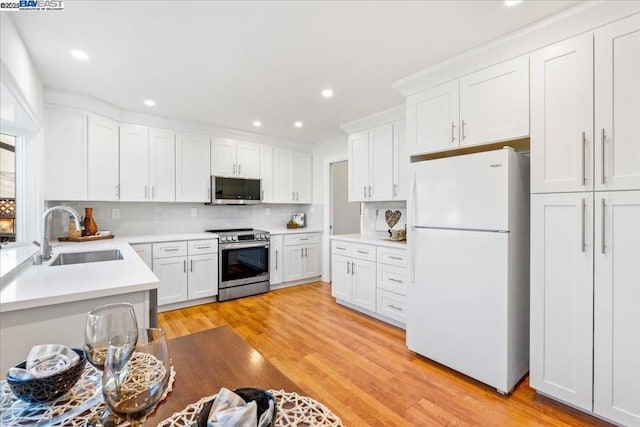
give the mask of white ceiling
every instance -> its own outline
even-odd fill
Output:
[[[412,2],[385,1],[247,2],[167,1],[67,1],[63,12],[31,12],[12,15],[47,87],[89,94],[125,109],[277,136],[307,142],[319,141],[340,134],[339,124],[400,104],[404,100],[390,85],[394,81],[573,5],[576,1],[525,1],[515,7],[506,7],[502,1],[434,1]],[[73,48],[85,50],[91,58],[88,62],[76,62],[68,53]],[[334,88],[334,99],[323,99],[319,93],[326,87]],[[154,99],[158,105],[151,109],[141,103],[148,98]],[[297,119],[305,123],[299,130],[292,126]],[[259,130],[252,126],[254,119],[264,123]]]

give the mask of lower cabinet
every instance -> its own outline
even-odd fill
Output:
[[[358,306],[368,310],[375,311],[376,307],[376,263],[372,261],[366,261],[341,255],[334,255],[332,261],[332,295],[338,299]]]
[[[270,241],[270,269],[269,273],[270,277],[270,284],[273,285],[283,283],[283,236],[278,235],[276,236],[271,236]]]
[[[319,241],[320,237],[319,233],[303,233],[301,234],[285,235],[283,241],[283,263],[282,282],[290,282],[320,276],[320,245]]]
[[[158,291],[158,306],[184,301],[188,299],[187,268],[187,257],[168,257],[170,258],[153,259],[153,271],[160,280]]]

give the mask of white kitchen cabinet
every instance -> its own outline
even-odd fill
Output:
[[[594,347],[594,396],[593,401],[595,413],[623,425],[640,425],[640,317],[638,310],[640,303],[640,191],[595,192],[595,234]]]
[[[229,177],[256,178],[260,178],[260,148],[259,144],[246,142],[225,138],[213,138],[211,142],[211,175]]]
[[[352,280],[351,269],[351,262],[352,258],[342,255],[334,254],[332,256],[331,279],[332,296],[339,300],[347,301],[351,301],[351,284]]]
[[[407,200],[409,192],[409,178],[410,159],[408,154],[406,140],[406,126],[404,121],[401,121],[394,123],[393,150],[393,200]]]
[[[158,285],[158,306],[186,301],[188,297],[187,256],[179,257],[155,258],[153,261],[153,271],[160,281]]]
[[[358,202],[367,201],[368,197],[369,177],[369,139],[368,132],[364,131],[349,136],[348,140],[349,160],[348,164],[349,202]]]
[[[307,152],[295,152],[294,157],[294,182],[295,202],[298,203],[312,203],[312,171],[313,167],[312,162],[312,154]]]
[[[273,153],[273,180],[274,202],[279,203],[311,203],[312,197],[312,157],[311,153],[303,152],[296,152],[292,150],[281,148],[274,148]]]
[[[121,124],[119,129],[120,151],[120,165],[119,169],[120,173],[120,201],[145,201],[149,199],[149,131],[147,127],[138,125],[125,124]]]
[[[637,122],[640,118],[640,55],[640,15],[636,15],[603,27],[595,32],[595,133],[594,142],[595,158],[595,190],[631,190],[640,188],[640,127]]]
[[[478,145],[506,140],[523,138],[529,135],[529,60],[526,55],[484,69],[455,80],[442,84],[407,97],[407,141],[409,154],[414,155],[445,151],[465,146]]]
[[[394,188],[393,171],[393,151],[394,153],[393,140],[394,133],[393,124],[388,124],[369,130],[369,142],[370,146],[369,157],[369,201],[376,201],[389,200],[393,199]]]
[[[282,283],[284,279],[283,270],[284,245],[283,236],[278,235],[276,236],[272,235],[270,239],[270,284],[273,285]]]
[[[583,409],[592,411],[593,351],[593,257],[594,253],[593,236],[593,193],[564,193],[560,194],[536,194],[531,196],[531,319],[530,384],[535,389]]]
[[[172,131],[150,128],[149,131],[149,199],[153,201],[170,202],[175,201],[176,176],[175,171],[176,164],[175,159],[175,135]]]
[[[527,137],[529,133],[529,56],[522,56],[487,68],[471,74],[460,79],[460,146],[473,145]]]
[[[274,189],[273,178],[274,174],[273,167],[273,147],[264,144],[260,146],[260,174],[262,193],[261,195],[263,203],[272,203],[274,200]]]
[[[304,277],[304,246],[284,246],[284,281],[287,282],[299,280]]]
[[[85,111],[62,108],[47,107],[45,113],[45,160],[44,164],[45,170],[45,200],[60,200],[71,201],[87,199],[87,115]]]
[[[336,299],[373,312],[376,312],[376,246],[341,242],[333,240],[332,245],[332,294]],[[342,255],[347,252],[350,256]]]
[[[284,235],[283,282],[289,282],[320,276],[320,254],[319,233],[302,233],[298,234]]]
[[[214,253],[209,254],[193,255],[188,255],[188,299],[195,299],[214,296],[218,294],[218,256]]]
[[[305,278],[312,277],[316,277],[321,275],[320,266],[320,244],[314,244],[312,245],[308,245],[304,247],[304,255],[305,259],[304,266],[303,275]]]
[[[210,202],[210,142],[208,137],[192,135],[177,134],[176,137],[176,201],[181,202]]]
[[[356,259],[352,259],[351,273],[353,278],[352,285],[352,303],[367,310],[376,311],[376,263],[373,261],[368,261]]]
[[[131,246],[140,257],[150,269],[153,269],[153,265],[152,246],[151,244],[132,244]]]
[[[88,200],[99,201],[115,201],[119,200],[119,162],[118,123],[114,121],[98,115],[90,114],[88,118],[88,148],[87,152]]]
[[[448,150],[459,146],[459,137],[458,126],[460,121],[459,110],[459,82],[455,80],[407,97],[407,139],[408,151],[411,155]]]
[[[533,53],[531,59],[531,193],[582,191],[593,189],[593,72],[593,34],[587,33],[561,42]]]

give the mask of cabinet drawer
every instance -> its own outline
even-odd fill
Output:
[[[332,243],[332,253],[337,255],[352,256],[353,248],[353,244],[342,241],[333,240]]]
[[[406,296],[395,294],[395,293],[379,289],[377,292],[377,304],[376,309],[377,313],[406,324]]]
[[[377,288],[389,291],[405,296],[407,291],[407,269],[403,267],[392,266],[378,263],[377,266]]]
[[[315,243],[319,243],[320,239],[319,238],[319,233],[306,233],[302,234],[284,235],[284,245],[287,246],[305,244]]]
[[[373,261],[376,261],[376,246],[372,245],[352,244],[352,251],[351,256],[358,259]]]
[[[215,239],[209,239],[207,240],[202,240],[188,241],[188,254],[191,255],[203,254],[218,253],[218,241]]]
[[[153,258],[161,258],[183,256],[187,255],[187,241],[178,241],[174,242],[153,243]]]
[[[402,267],[407,267],[407,253],[406,249],[402,249],[385,247],[377,247],[377,262]]]

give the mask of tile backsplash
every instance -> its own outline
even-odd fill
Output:
[[[389,237],[387,230],[389,229],[385,219],[385,213],[387,210],[396,211],[400,211],[401,216],[398,222],[392,229],[404,228],[407,222],[406,207],[406,202],[401,202],[371,202],[363,203],[362,227],[361,232],[364,235],[377,238]]]
[[[311,205],[293,205],[271,204],[244,206],[208,206],[196,203],[95,202],[48,202],[48,206],[65,205],[72,207],[83,217],[85,207],[92,207],[95,220],[100,230],[108,230],[116,236],[151,235],[193,232],[200,232],[207,229],[240,227],[255,228],[284,228],[294,212],[301,212],[306,214],[307,227],[322,227],[322,207]],[[68,217],[55,213],[52,220],[53,237],[64,236],[68,233]],[[112,218],[112,209],[119,209],[119,218]],[[192,216],[192,209],[196,209],[197,216]]]

